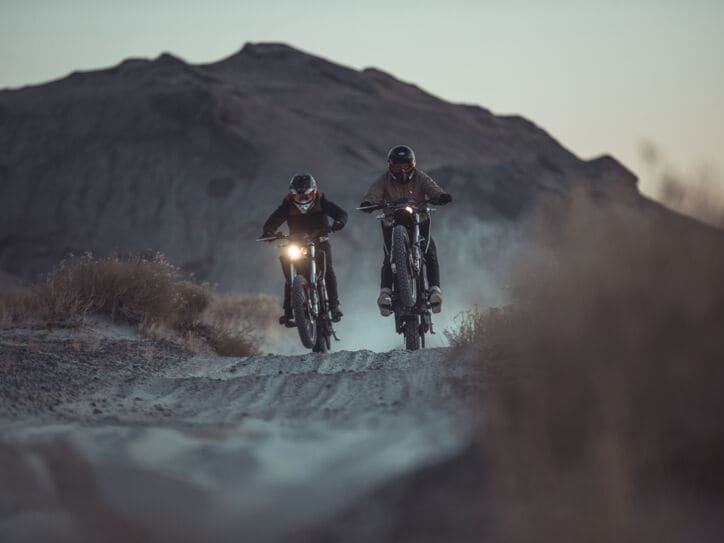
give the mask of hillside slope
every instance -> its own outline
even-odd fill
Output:
[[[581,161],[533,123],[520,117],[497,116],[479,107],[448,103],[376,69],[353,70],[280,44],[247,44],[239,53],[213,64],[191,65],[166,53],[153,60],[130,59],[110,69],[72,74],[66,78],[38,86],[0,91],[0,269],[26,277],[45,271],[68,253],[160,250],[185,269],[226,287],[249,290],[270,288],[270,272],[276,265],[267,253],[251,243],[265,217],[279,203],[293,172],[312,170],[329,196],[349,208],[358,202],[367,185],[382,168],[388,147],[404,141],[417,149],[420,166],[434,175],[456,196],[455,220],[447,220],[461,231],[470,231],[470,223],[515,220],[542,192],[566,193],[573,185],[603,191],[615,185],[635,193],[635,177],[612,158]],[[353,253],[377,254],[376,226],[354,214],[340,251],[345,262]]]

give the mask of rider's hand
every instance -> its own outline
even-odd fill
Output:
[[[344,223],[340,221],[336,220],[332,223],[330,230],[333,232],[339,231],[340,230],[344,227]]]
[[[452,197],[449,193],[445,193],[443,192],[432,199],[431,202],[435,205],[444,205],[449,203],[452,201]]]
[[[360,203],[359,207],[361,208],[370,207],[376,205],[371,202],[367,201],[364,201]],[[375,209],[362,209],[363,212],[367,213],[371,213]]]

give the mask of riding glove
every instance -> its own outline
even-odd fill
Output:
[[[444,205],[450,203],[452,200],[452,196],[448,193],[442,193],[432,199],[431,202],[435,205]]]
[[[371,206],[375,205],[371,202],[367,201],[364,201],[360,203],[359,207],[362,208]],[[373,209],[363,209],[361,210],[366,213],[370,213],[375,210]]]

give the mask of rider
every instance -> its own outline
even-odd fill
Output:
[[[375,204],[390,203],[404,199],[412,200],[416,204],[421,204],[427,201],[436,205],[443,205],[452,201],[451,195],[445,192],[429,175],[416,168],[416,160],[414,152],[410,146],[398,145],[389,150],[388,157],[388,171],[383,174],[372,184],[359,207],[367,207]],[[424,214],[420,230],[421,237],[429,241],[426,248],[426,266],[429,285],[429,299],[434,313],[441,312],[442,302],[442,293],[440,287],[440,275],[435,242],[430,236],[430,224],[429,215]],[[389,255],[392,233],[392,216],[388,213],[382,224],[384,247],[384,254],[381,272],[381,290],[377,302],[382,316],[389,316],[392,311],[392,292],[393,274],[391,269]]]
[[[273,237],[278,229],[286,220],[290,236],[309,234],[329,227],[328,217],[332,218],[331,232],[341,230],[347,221],[347,212],[326,198],[319,190],[317,182],[310,173],[301,173],[293,176],[289,186],[289,192],[280,205],[270,216],[264,224],[262,237]],[[333,322],[339,322],[343,314],[339,306],[337,279],[333,269],[330,241],[323,241],[317,245],[317,262],[324,262],[320,259],[324,254],[326,265],[325,277]],[[291,302],[291,288],[289,270],[289,260],[285,253],[280,259],[285,277],[284,296],[284,314],[279,320],[280,324],[294,326]]]

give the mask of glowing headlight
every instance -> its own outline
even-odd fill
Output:
[[[406,206],[405,209],[408,213],[412,214],[413,212],[413,208],[409,206]]]
[[[302,248],[300,246],[296,245],[289,245],[287,248],[287,254],[290,259],[293,260],[299,259],[304,253]]]

